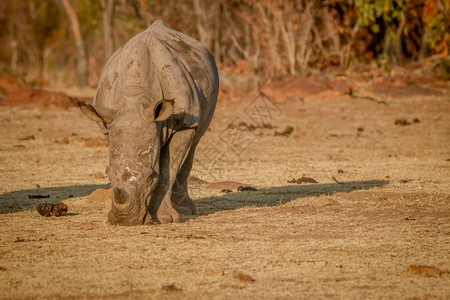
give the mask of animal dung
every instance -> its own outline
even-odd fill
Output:
[[[37,206],[37,210],[40,215],[43,216],[48,217],[53,216],[57,217],[66,215],[68,210],[68,206],[65,204],[61,202],[57,203],[41,203]]]

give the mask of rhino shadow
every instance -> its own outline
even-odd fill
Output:
[[[245,207],[272,207],[287,203],[298,198],[304,198],[313,196],[330,195],[337,192],[344,192],[346,193],[358,190],[365,190],[377,187],[385,186],[389,182],[382,180],[370,180],[366,181],[359,181],[343,182],[342,184],[334,183],[319,184],[297,185],[290,185],[265,189],[261,189],[256,191],[236,192],[222,195],[223,196],[214,196],[193,200],[197,207],[197,215],[200,216],[228,210],[233,210]]]
[[[313,196],[330,195],[337,192],[344,192],[346,193],[359,190],[367,190],[372,188],[385,186],[389,182],[382,180],[370,180],[366,181],[359,181],[343,182],[342,184],[334,183],[319,184],[297,185],[290,185],[257,190],[258,191],[237,192],[226,194],[219,196],[212,196],[194,200],[197,207],[197,216],[207,215],[222,211],[239,209],[245,207],[272,207],[287,203],[298,198],[304,198]],[[48,202],[56,202],[75,197],[83,197],[89,195],[95,190],[101,188],[106,189],[110,188],[110,184],[104,184],[100,185],[80,185],[34,189],[24,190],[11,192],[0,195],[0,214],[12,213],[35,208],[39,203]],[[47,198],[29,199],[28,195],[33,196],[50,196]]]
[[[53,187],[34,189],[15,191],[3,194],[0,195],[0,214],[12,213],[35,208],[39,203],[48,202],[56,202],[74,197],[83,197],[91,194],[95,190],[101,188],[106,189],[110,187],[109,184],[104,184],[100,185],[77,185],[71,186]],[[44,198],[38,198],[40,197],[46,197]]]

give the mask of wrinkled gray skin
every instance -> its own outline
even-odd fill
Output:
[[[92,105],[79,102],[80,109],[91,119],[96,121],[108,140],[110,161],[107,172],[111,181],[112,193],[112,207],[107,217],[111,224],[129,225],[177,222],[180,214],[195,214],[195,205],[189,197],[187,189],[187,179],[191,169],[196,146],[209,125],[215,109],[218,90],[218,75],[213,55],[198,41],[169,28],[162,21],[156,21],[148,29],[132,38],[110,58],[102,72],[96,96]]]

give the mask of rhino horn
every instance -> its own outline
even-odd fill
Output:
[[[128,198],[126,192],[117,187],[115,187],[113,193],[113,198],[115,203],[118,204],[125,204]]]

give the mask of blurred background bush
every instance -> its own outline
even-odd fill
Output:
[[[316,72],[340,72],[363,65],[375,67],[405,66],[423,63],[431,60],[441,67],[436,76],[448,78],[448,55],[450,39],[449,0],[244,0],[2,0],[0,4],[0,70],[24,77],[30,82],[39,85],[54,83],[72,84],[95,87],[104,64],[113,52],[134,35],[143,30],[156,20],[161,19],[169,26],[199,40],[213,52],[220,70],[222,83],[227,86],[236,87],[243,91],[253,90],[265,83],[290,76],[301,76]]]

